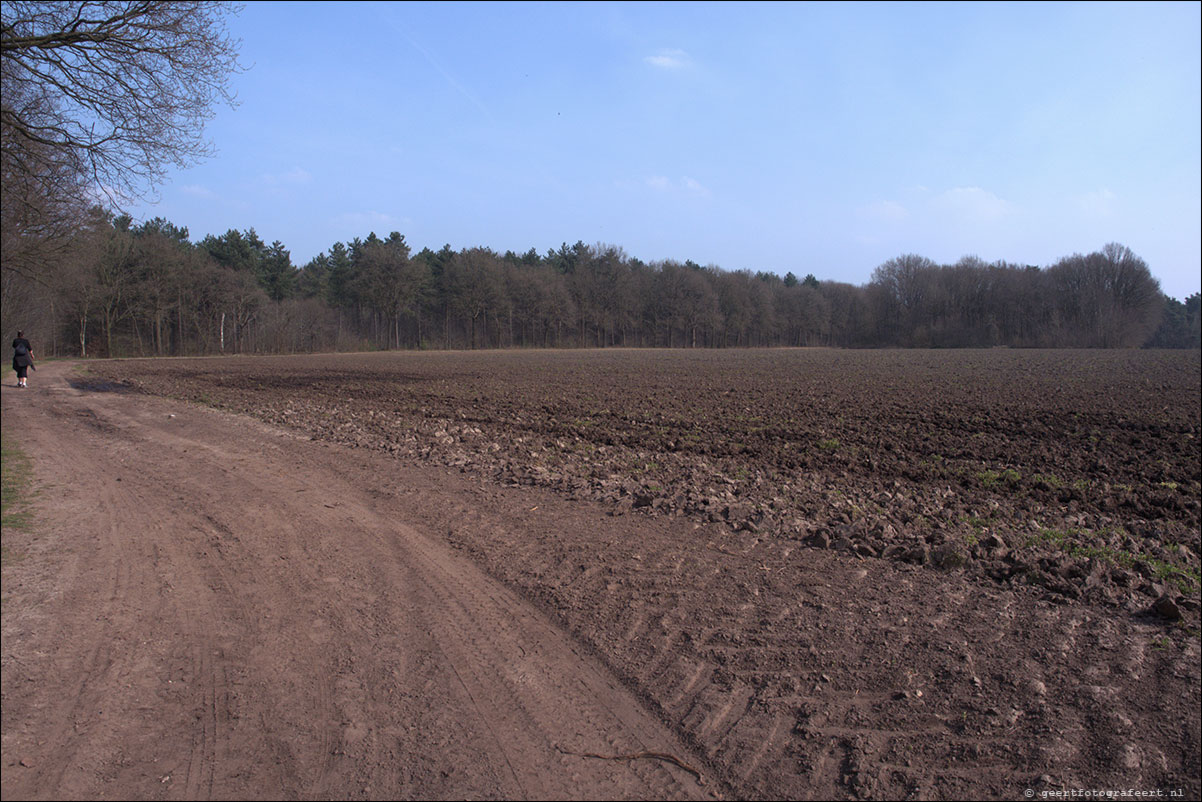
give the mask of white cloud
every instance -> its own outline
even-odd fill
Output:
[[[684,189],[693,194],[703,197],[710,197],[712,194],[710,190],[694,179],[685,176],[682,180]]]
[[[982,187],[922,188],[912,186],[901,191],[901,200],[879,199],[857,207],[854,213],[859,220],[858,243],[876,251],[893,249],[899,252],[913,252],[944,260],[954,259],[965,253],[980,253],[1003,249],[1023,227],[1024,212],[1022,208]]]
[[[873,202],[859,209],[860,216],[874,221],[893,222],[901,222],[910,216],[906,207],[895,201],[887,200]]]
[[[260,181],[267,187],[272,189],[309,184],[312,180],[312,175],[301,167],[296,167],[286,172],[275,174],[265,174],[260,177]]]
[[[1111,217],[1116,210],[1118,196],[1108,189],[1104,188],[1098,191],[1083,194],[1077,198],[1080,209],[1089,217]]]
[[[695,179],[685,176],[678,181],[662,176],[657,175],[646,178],[644,182],[646,186],[657,192],[677,194],[688,194],[699,197],[707,198],[712,197],[712,192],[705,186]]]
[[[1007,201],[980,187],[956,187],[943,192],[932,199],[932,207],[936,213],[945,216],[952,216],[968,222],[983,223],[990,223],[999,221],[1013,211],[1013,206]]]
[[[270,197],[282,199],[292,199],[305,186],[311,183],[313,179],[309,172],[299,167],[295,167],[290,170],[279,173],[264,173],[259,175],[249,187],[253,191],[260,192]]]
[[[692,63],[691,57],[685,51],[678,49],[668,49],[660,51],[655,55],[645,57],[644,61],[652,66],[663,69],[674,70],[690,66]]]
[[[364,236],[372,230],[381,235],[397,229],[398,225],[405,222],[389,214],[376,211],[365,211],[361,212],[345,212],[336,216],[334,220],[337,225],[357,231],[361,233],[354,236]]]
[[[180,191],[184,194],[205,199],[218,199],[218,194],[203,185],[195,184],[189,184],[180,187]]]

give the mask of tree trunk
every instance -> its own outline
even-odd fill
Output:
[[[112,343],[113,313],[106,307],[104,310],[104,322],[103,322],[105,333],[106,355],[110,358],[114,357]]]

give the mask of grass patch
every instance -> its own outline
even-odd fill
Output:
[[[1021,480],[1021,474],[1016,470],[1008,468],[1002,471],[986,470],[977,473],[976,477],[983,487],[989,489],[993,488],[1000,484],[1004,484],[1009,487],[1015,487]]]
[[[1146,564],[1160,581],[1173,583],[1184,595],[1196,591],[1202,583],[1202,575],[1199,571],[1162,560],[1145,554],[1102,546],[1086,545],[1080,541],[1088,538],[1090,533],[1075,529],[1058,529],[1044,528],[1035,535],[1027,539],[1026,546],[1041,544],[1050,545],[1073,557],[1096,559],[1129,569],[1140,563]]]
[[[32,465],[29,459],[9,436],[0,433],[0,525],[4,532],[27,531],[32,521],[32,511],[28,508],[32,492]],[[0,544],[0,564],[7,565],[13,557],[7,544]]]
[[[1031,479],[1034,484],[1038,487],[1043,487],[1049,489],[1058,489],[1063,486],[1063,482],[1054,474],[1035,474]]]

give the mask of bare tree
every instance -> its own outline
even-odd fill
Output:
[[[87,207],[83,200],[85,190],[81,174],[43,146],[31,147],[11,158],[10,138],[5,136],[2,143],[3,156],[0,160],[0,224],[4,230],[0,242],[0,261],[6,274],[17,274],[22,278],[45,283],[42,275],[51,266],[62,264],[77,243],[76,235],[87,219]],[[8,96],[5,92],[0,102],[7,107]]]
[[[239,70],[236,41],[227,36],[224,23],[234,6],[215,2],[153,2],[149,0],[102,0],[86,2],[19,0],[3,3],[0,30],[0,56],[3,100],[1,118],[5,182],[45,183],[48,163],[58,171],[74,172],[114,200],[147,194],[171,166],[188,166],[212,153],[202,134],[216,102],[234,103],[228,77]]]

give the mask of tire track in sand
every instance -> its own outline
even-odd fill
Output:
[[[208,410],[136,396],[71,390],[64,380],[68,365],[44,368],[38,393],[4,395],[4,423],[20,425],[40,480],[60,485],[40,538],[47,550],[69,551],[66,592],[51,571],[40,577],[43,606],[5,619],[4,664],[5,797],[348,797],[703,798],[710,795],[689,772],[661,760],[593,760],[580,754],[625,755],[655,751],[698,762],[635,698],[537,610],[435,538],[404,523],[412,519],[395,499],[360,485],[366,473],[351,453],[287,437],[263,425]]]

